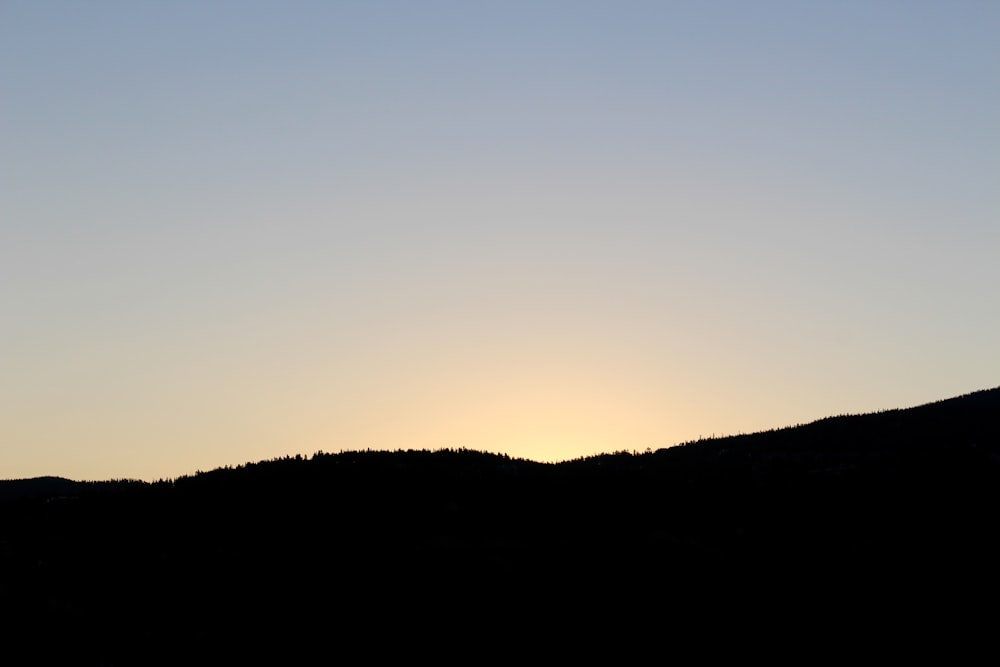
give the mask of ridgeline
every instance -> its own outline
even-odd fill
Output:
[[[294,664],[322,649],[385,651],[405,638],[410,651],[458,652],[461,643],[440,636],[486,636],[523,649],[565,627],[578,651],[583,639],[658,628],[677,643],[704,629],[760,637],[765,625],[831,630],[835,614],[846,613],[855,634],[887,615],[917,623],[966,595],[984,599],[996,592],[1000,540],[1000,394],[1000,387],[907,409],[835,417],[761,433],[703,440],[647,453],[618,452],[551,465],[468,450],[319,453],[239,465],[153,483],[130,481],[81,482],[54,478],[0,482],[0,593],[8,636],[45,650],[31,664],[216,664],[267,656]]]

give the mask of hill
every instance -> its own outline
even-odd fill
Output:
[[[40,477],[36,478],[11,480],[0,480],[0,502],[24,498],[49,498],[63,496],[73,496],[80,486],[78,482],[58,477]]]
[[[864,633],[888,615],[917,627],[970,599],[985,602],[999,590],[996,564],[1000,559],[1000,393],[1000,387],[908,409],[836,417],[761,433],[705,440],[642,454],[618,452],[551,465],[468,450],[321,453],[229,467],[156,483],[41,480],[0,483],[0,558],[5,625],[24,638],[61,637],[55,656],[82,664],[132,664],[139,654],[145,664],[229,662],[273,653],[286,663],[321,646],[378,648],[387,636],[411,648],[451,653],[462,646],[441,636],[502,637],[505,645],[524,648],[561,628],[575,640],[658,629],[679,642],[708,627],[758,642],[772,623],[799,631]]]

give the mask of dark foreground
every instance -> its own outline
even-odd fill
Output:
[[[613,659],[617,662],[739,654],[747,657],[847,655],[865,645],[866,657],[900,658],[906,652],[948,644],[954,658],[993,634],[1000,576],[1000,390],[990,390],[907,410],[829,419],[800,427],[696,443],[645,454],[618,453],[550,466],[465,450],[329,453],[250,464],[153,484],[134,482],[79,483],[55,480],[0,484],[0,558],[4,664],[100,665],[379,662],[403,658],[457,661]]]

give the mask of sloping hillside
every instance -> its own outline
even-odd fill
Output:
[[[498,632],[518,643],[558,622],[603,632],[630,627],[690,627],[709,617],[719,628],[756,627],[764,600],[772,621],[795,624],[848,605],[850,615],[936,613],[960,595],[984,597],[996,591],[1000,541],[1000,388],[908,409],[833,418],[768,432],[702,441],[644,454],[615,453],[552,465],[466,450],[321,453],[220,469],[165,482],[75,483],[45,480],[0,483],[0,559],[5,623],[20,638],[62,637],[51,649],[85,664],[130,664],[136,654],[145,654],[146,664],[243,659],[268,649],[283,654],[327,641],[347,646],[374,633],[404,633],[424,643],[441,631]]]

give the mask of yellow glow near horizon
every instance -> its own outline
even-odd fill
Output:
[[[1000,56],[1000,3],[920,3],[903,13],[858,3],[816,3],[789,11],[789,3],[636,3],[589,3],[569,13],[562,4],[512,2],[489,7],[429,3],[412,12],[387,12],[376,3],[261,4],[235,21],[226,3],[83,4],[10,3],[1,22],[0,202],[0,477],[154,478],[320,450],[466,447],[544,461],[668,446],[702,437],[777,428],[834,414],[908,406],[997,385],[1000,225],[996,224],[999,97],[991,85]]]

